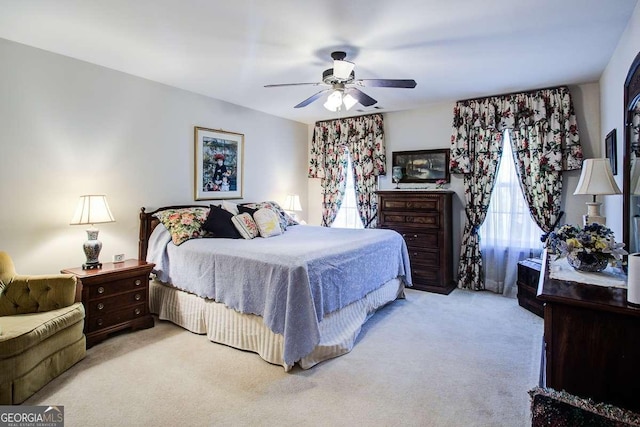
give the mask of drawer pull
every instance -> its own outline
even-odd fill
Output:
[[[416,238],[419,236],[416,234],[415,233],[413,237]]]
[[[142,282],[140,281],[142,280],[139,279],[135,280],[135,284],[136,286],[140,286]]]
[[[136,308],[134,311],[136,315],[139,315],[141,312],[140,308]]]
[[[139,294],[135,294],[134,298],[135,298],[136,301],[139,301],[141,299],[141,295]]]
[[[99,303],[97,306],[98,311],[99,310],[103,310],[104,309],[104,305],[103,303]]]
[[[97,319],[97,322],[96,322],[98,326],[102,326],[103,324],[103,319]]]
[[[99,294],[103,294],[105,290],[104,287],[100,286],[101,287],[98,287],[97,291]]]

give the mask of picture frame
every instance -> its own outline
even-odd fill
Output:
[[[392,152],[392,164],[394,167],[398,166],[402,168],[402,178],[398,181],[401,183],[434,183],[443,179],[446,183],[450,183],[449,159],[450,153],[450,149],[436,149],[434,150],[426,150],[404,151]]]
[[[238,199],[243,197],[244,134],[216,129],[212,129],[195,126],[194,131],[194,200]]]
[[[608,133],[605,138],[605,150],[606,156],[610,161],[612,172],[614,176],[617,175],[617,134],[616,129],[614,129]]]

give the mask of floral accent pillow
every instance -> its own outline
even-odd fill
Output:
[[[274,210],[267,208],[259,208],[253,216],[258,228],[260,235],[265,238],[279,235],[283,233],[279,220],[278,215]]]
[[[281,229],[284,232],[289,225],[297,225],[298,223],[279,206],[279,204],[273,201],[264,201],[266,202],[252,203],[245,203],[241,205],[253,209],[267,208],[272,210],[277,214],[280,223]]]
[[[237,230],[244,239],[253,239],[259,235],[259,230],[257,224],[249,213],[242,213],[232,217],[231,220]]]
[[[175,245],[179,245],[190,239],[199,238],[204,237],[207,233],[202,227],[208,217],[209,209],[204,207],[200,208],[192,208],[168,209],[154,214],[167,229],[171,233],[172,241]]]

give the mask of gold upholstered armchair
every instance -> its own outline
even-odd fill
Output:
[[[86,353],[85,337],[83,332],[85,311],[81,302],[75,302],[76,284],[75,276],[62,274],[30,276],[17,274],[12,260],[6,252],[0,251],[0,405],[19,404],[23,402],[49,382],[83,358]]]

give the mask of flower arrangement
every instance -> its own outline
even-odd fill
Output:
[[[445,184],[446,184],[446,180],[444,179],[440,179],[435,182],[436,186],[437,189],[441,189],[444,188]]]
[[[623,248],[625,243],[616,243],[613,232],[608,228],[598,223],[593,223],[580,228],[573,225],[565,225],[550,234],[547,243],[547,248],[559,258],[566,258],[570,265],[578,270],[589,271],[601,271],[609,264],[613,266],[621,264],[623,255],[628,254]]]

